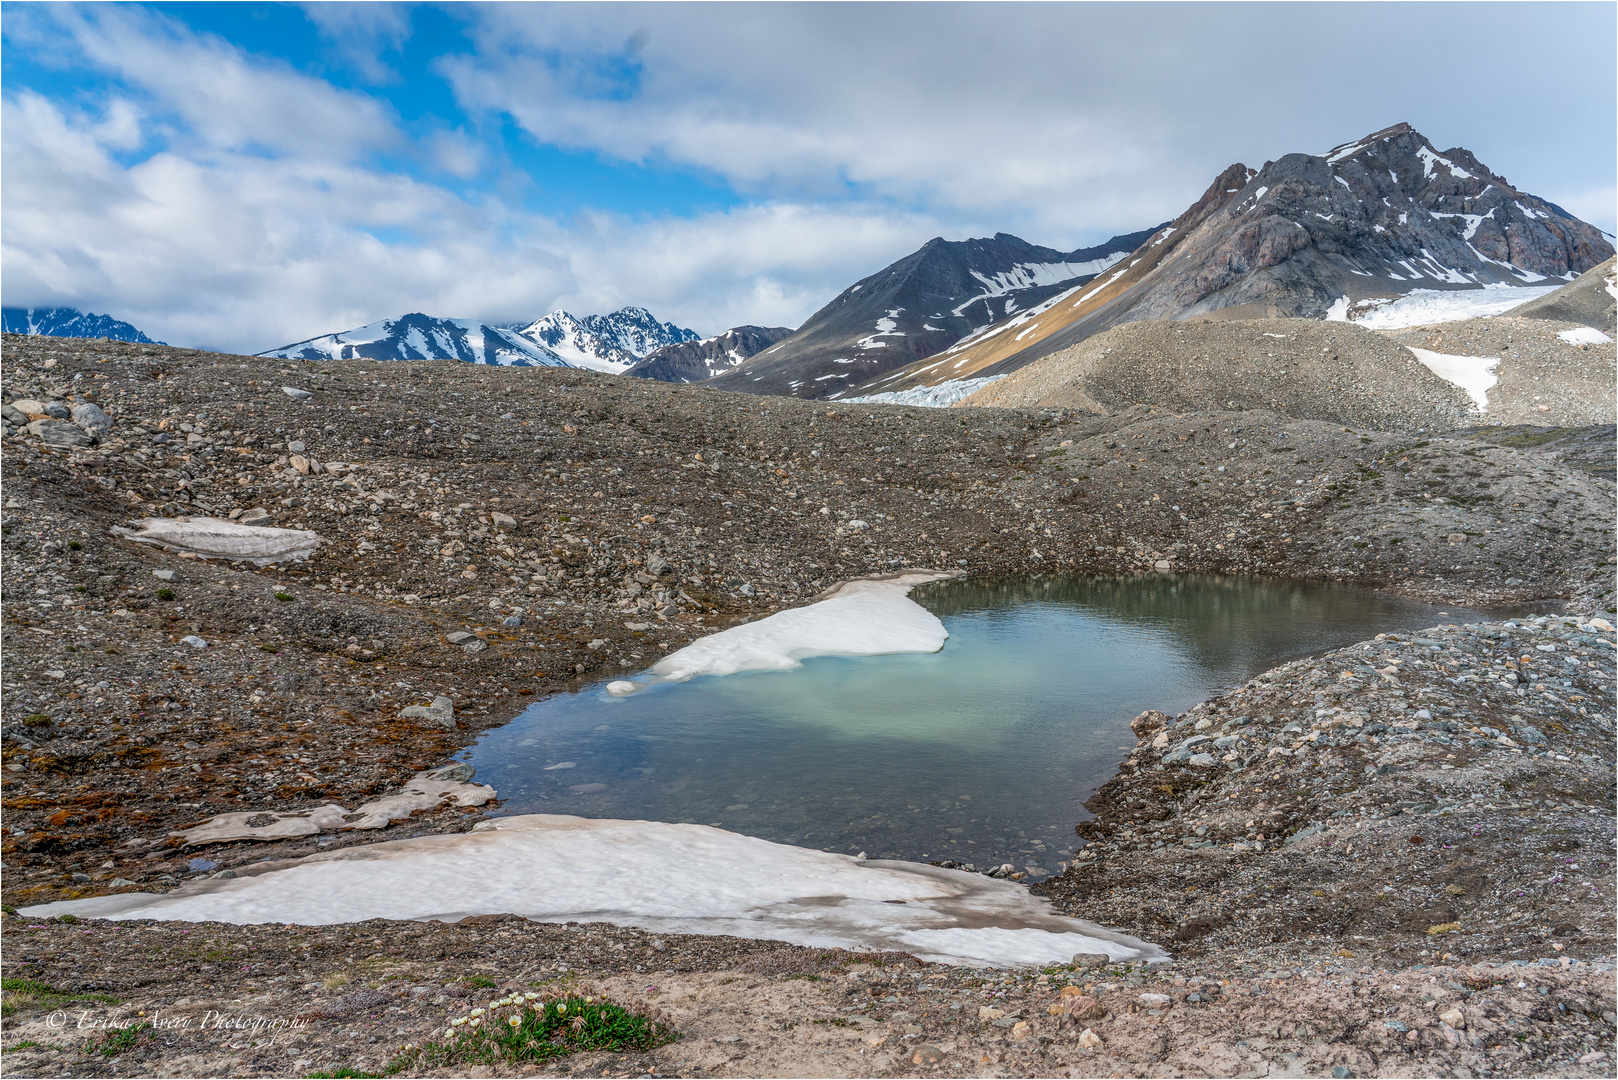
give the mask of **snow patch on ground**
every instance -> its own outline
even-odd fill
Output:
[[[541,922],[609,922],[656,932],[725,935],[785,941],[807,946],[906,951],[928,961],[980,965],[1041,965],[1067,963],[1076,952],[1105,953],[1114,961],[1168,959],[1161,948],[1054,912],[1019,884],[913,863],[856,858],[768,842],[700,825],[528,815],[482,822],[471,833],[420,837],[336,851],[240,871],[236,879],[201,879],[166,894],[130,893],[42,905],[24,910],[29,919],[73,913],[80,917],[325,925],[374,919],[457,921],[471,915],[511,913]]]
[[[947,571],[909,570],[877,578],[854,579],[818,602],[785,611],[705,637],[659,661],[649,669],[652,677],[638,682],[620,680],[608,684],[608,693],[622,697],[659,682],[683,682],[700,675],[727,675],[745,671],[784,670],[800,667],[802,659],[819,656],[865,656],[911,652],[935,652],[942,648],[949,635],[937,617],[909,599],[908,593],[914,586],[955,576]]]
[[[1524,287],[1493,285],[1475,289],[1445,290],[1418,289],[1353,319],[1356,324],[1369,329],[1388,330],[1498,315],[1518,305],[1548,294],[1557,288],[1552,286]]]
[[[851,398],[840,399],[847,403],[888,404],[933,407],[947,407],[963,399],[982,387],[1006,376],[1002,374],[988,377],[954,380],[927,387],[919,387],[898,391],[892,391]]]
[[[1464,390],[1472,399],[1480,411],[1488,409],[1487,392],[1498,380],[1493,370],[1499,362],[1499,357],[1477,357],[1439,353],[1407,346],[1420,362],[1439,377]]]
[[[1579,345],[1594,345],[1610,343],[1613,339],[1597,329],[1589,327],[1579,327],[1559,332],[1557,336],[1561,340],[1570,344]]]
[[[323,540],[313,531],[253,526],[227,520],[205,517],[144,518],[135,523],[135,529],[116,526],[110,530],[113,534],[140,543],[151,544],[206,559],[222,559],[228,561],[248,561],[260,566],[291,560],[300,561],[312,555]]]

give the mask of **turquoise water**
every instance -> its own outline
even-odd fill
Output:
[[[954,859],[982,866],[1011,862],[1039,877],[1072,855],[1075,824],[1091,816],[1081,805],[1135,745],[1127,722],[1146,708],[1173,713],[1281,662],[1391,631],[1475,619],[1478,613],[1418,604],[1350,587],[1243,577],[1052,577],[944,582],[919,588],[911,596],[942,619],[951,637],[938,654],[810,659],[798,670],[700,678],[614,699],[601,684],[534,704],[513,722],[484,736],[469,752],[480,780],[497,787],[507,813],[555,813],[710,824],[773,841],[884,858]]]

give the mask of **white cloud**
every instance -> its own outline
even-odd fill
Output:
[[[1293,74],[1294,55],[1341,19],[1329,9],[1268,8],[1260,19],[1209,6],[1177,8],[1173,27],[1151,6],[701,6],[517,5],[465,8],[479,52],[437,61],[471,112],[410,137],[385,99],[334,85],[137,7],[9,7],[7,45],[110,80],[99,92],[52,100],[23,88],[4,97],[1,262],[7,304],[63,303],[112,313],[170,341],[249,352],[411,311],[513,322],[563,305],[581,314],[635,303],[706,334],[743,322],[795,325],[850,283],[941,234],[953,240],[1003,229],[1052,246],[1074,246],[1172,217],[1226,164],[1336,143],[1403,117],[1445,145],[1466,144],[1495,169],[1611,229],[1611,139],[1570,138],[1560,125],[1611,131],[1585,116],[1543,108],[1534,124],[1508,124],[1492,109],[1422,100],[1432,115],[1406,114],[1401,82],[1356,69],[1317,75],[1319,94],[1274,94]],[[731,182],[751,203],[687,216],[585,213],[563,218],[526,206],[533,194],[490,136],[510,116],[539,140],[627,161],[698,169]],[[409,17],[391,6],[314,7],[309,14],[357,68],[385,82],[377,55],[404,42]],[[1422,10],[1400,12],[1402,32],[1464,56],[1472,30]],[[1335,48],[1368,56],[1385,23],[1365,18],[1334,30]],[[440,185],[382,160],[426,164]],[[1517,176],[1516,157],[1546,174]]]

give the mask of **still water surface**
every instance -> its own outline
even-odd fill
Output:
[[[798,670],[700,678],[614,699],[601,684],[537,703],[469,750],[480,781],[495,785],[509,813],[553,813],[710,824],[777,842],[887,858],[956,859],[981,866],[1011,862],[1039,877],[1072,855],[1074,824],[1091,816],[1081,805],[1134,745],[1127,721],[1147,708],[1174,713],[1277,664],[1393,630],[1475,620],[1479,613],[1414,603],[1351,587],[1247,577],[1122,577],[1052,576],[946,582],[917,588],[912,598],[942,618],[951,638],[938,654],[810,659]]]

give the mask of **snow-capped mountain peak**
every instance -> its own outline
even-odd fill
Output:
[[[571,365],[617,374],[622,373],[653,351],[666,346],[698,340],[696,332],[667,323],[660,323],[644,308],[630,306],[605,315],[590,315],[580,319],[563,310],[555,311],[529,324],[512,327],[517,333],[554,353]]]
[[[446,359],[497,366],[572,366],[561,356],[511,330],[470,320],[437,318],[413,312],[396,319],[384,320],[347,331],[325,335],[264,352],[260,356],[312,360],[341,359],[407,360]]]

